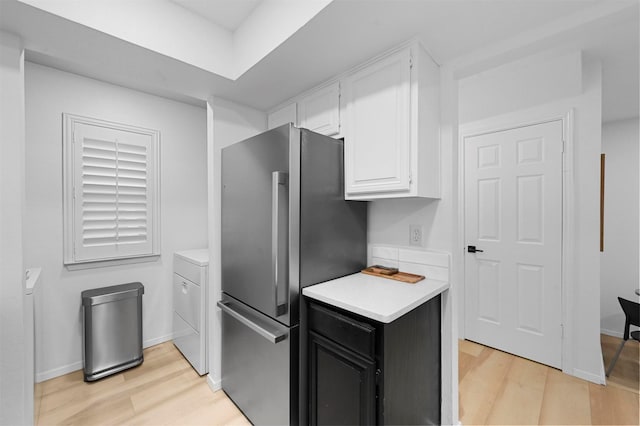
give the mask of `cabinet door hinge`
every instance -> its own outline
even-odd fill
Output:
[[[561,338],[564,339],[564,325],[562,324],[560,325],[561,331]]]
[[[409,184],[412,184],[412,173],[410,173],[409,176]]]
[[[409,55],[409,65],[410,69],[413,68],[413,59],[412,55]]]

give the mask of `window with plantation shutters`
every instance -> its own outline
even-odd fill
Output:
[[[65,226],[65,264],[71,264],[114,260],[158,255],[158,196],[157,157],[159,135],[156,131],[65,114]]]

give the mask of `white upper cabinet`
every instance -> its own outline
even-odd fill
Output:
[[[345,121],[345,191],[347,195],[381,192],[409,191],[411,182],[410,173],[410,54],[407,50],[383,59],[347,77],[344,81],[345,100],[347,105]]]
[[[305,95],[297,101],[299,126],[328,136],[333,136],[340,133],[340,116],[339,112],[340,94],[340,85],[338,81],[328,86],[323,87],[309,94]]]
[[[274,111],[268,114],[268,130],[291,122],[297,125],[297,106],[295,102],[293,102]]]
[[[417,43],[411,46],[382,58],[346,76],[342,81],[342,88],[346,109],[342,124],[345,141],[345,198],[365,200],[406,197],[419,197],[440,198],[439,117],[438,93],[439,85],[439,68]]]

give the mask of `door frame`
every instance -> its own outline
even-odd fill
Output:
[[[465,227],[465,139],[476,136],[555,121],[562,121],[563,137],[562,184],[562,248],[561,271],[561,322],[562,331],[561,354],[561,367],[563,372],[571,375],[573,370],[572,337],[573,300],[574,288],[575,264],[572,253],[575,253],[575,214],[574,151],[574,138],[575,130],[574,109],[555,105],[545,106],[509,113],[472,122],[459,126],[458,139],[458,233],[455,243],[456,248],[462,255],[457,257],[458,261],[456,267],[460,274],[460,288],[458,306],[465,307],[466,277],[464,252],[466,246]],[[465,310],[460,308],[459,338],[464,340],[466,329]]]

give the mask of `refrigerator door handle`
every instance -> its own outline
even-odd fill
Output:
[[[285,192],[288,188],[288,173],[281,171],[274,171],[272,174],[272,276],[275,295],[275,317],[286,314],[287,304],[286,300],[282,301],[279,293],[283,290],[278,288],[282,282],[287,283],[288,279],[287,274],[288,270],[287,259],[287,253],[281,253],[281,249],[286,246],[288,226],[288,222],[281,224],[282,219],[287,219],[287,214],[288,208],[281,209],[281,186]],[[287,292],[284,292],[284,298],[286,299]],[[288,196],[283,199],[287,200]],[[284,230],[285,234],[281,235]]]
[[[231,316],[263,337],[273,344],[276,344],[286,339],[288,333],[285,331],[279,331],[275,333],[267,330],[244,315],[231,307],[231,303],[228,302],[218,301],[217,306],[225,313]]]

